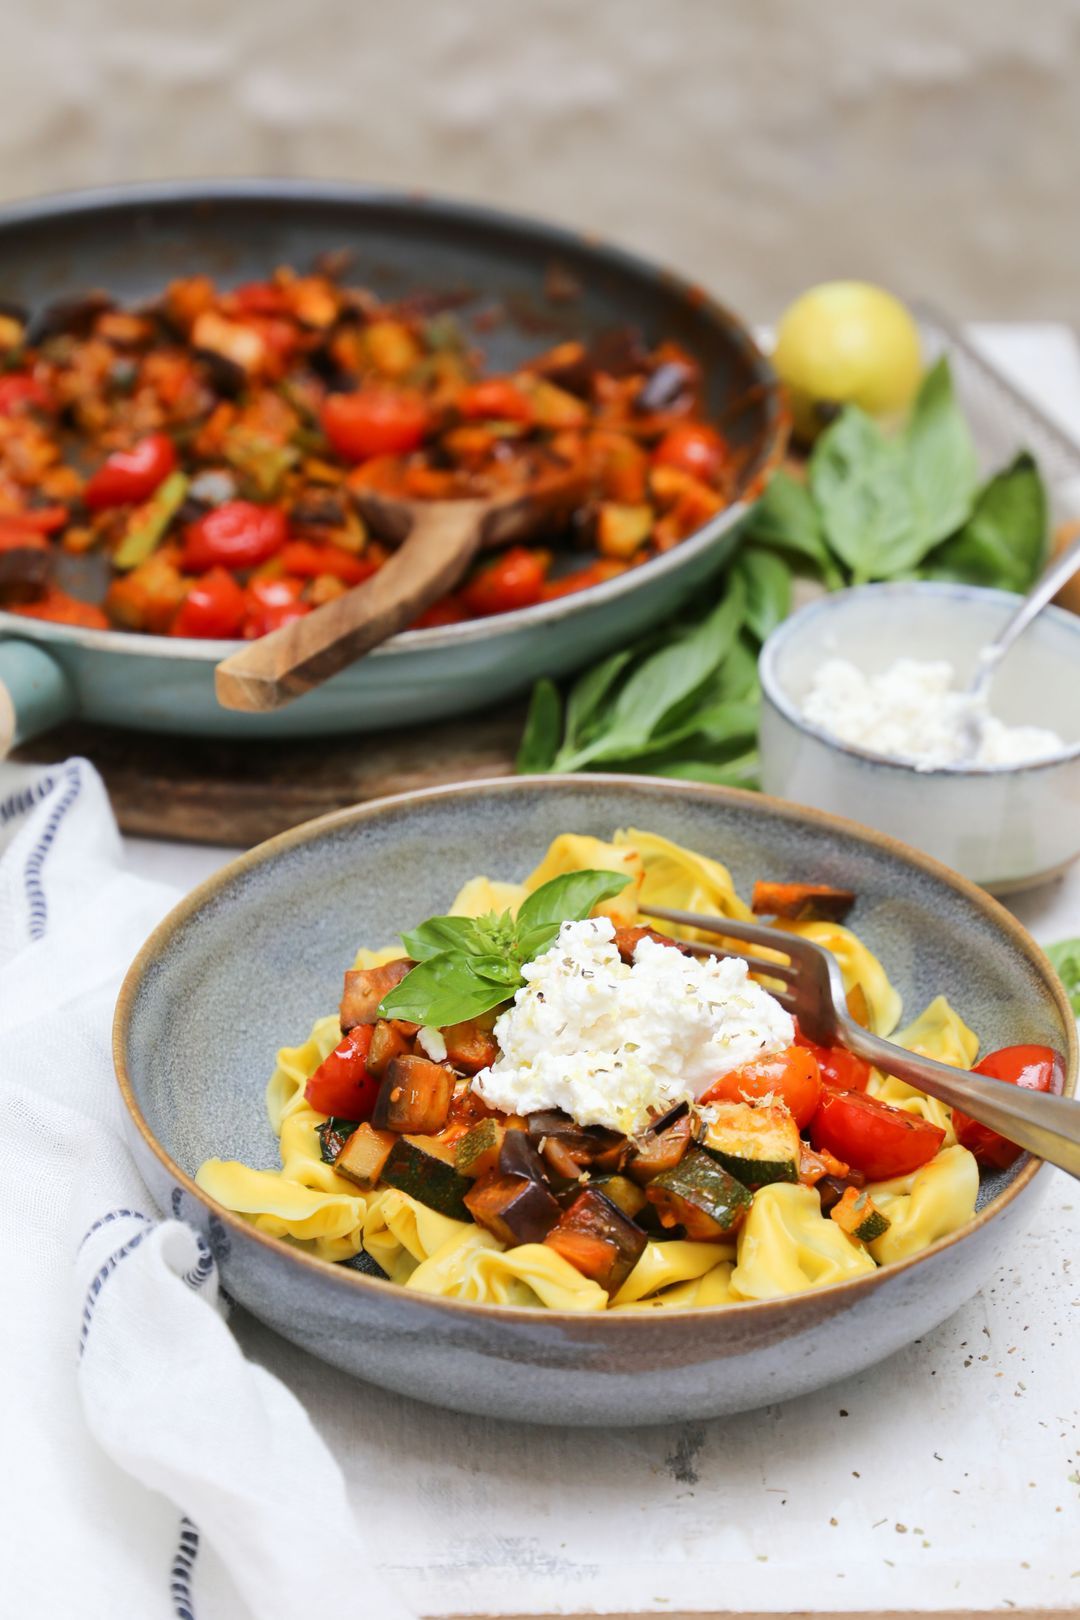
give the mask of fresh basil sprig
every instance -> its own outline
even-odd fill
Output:
[[[973,436],[955,398],[947,359],[941,358],[925,376],[904,432],[889,436],[859,408],[848,405],[817,442],[808,462],[806,487],[783,472],[776,474],[746,521],[747,537],[814,566],[827,585],[916,577],[959,580],[1022,592],[1030,586],[1044,561],[1047,533],[1045,492],[1033,459],[1025,453],[980,489]]]
[[[738,530],[739,549],[707,610],[676,619],[587,669],[563,696],[549,679],[535,685],[517,760],[518,772],[622,770],[746,787],[757,786],[758,648],[791,608],[793,566],[817,575],[829,590],[854,582],[910,577],[962,581],[1024,592],[1044,564],[1047,538],[1047,497],[1035,462],[1024,453],[979,489],[972,435],[955,399],[946,359],[927,372],[905,431],[891,437],[855,406],[846,408],[813,448],[804,484],[780,469]]]
[[[556,941],[562,922],[584,920],[595,906],[619,893],[629,880],[625,872],[586,870],[563,874],[542,885],[525,899],[515,917],[508,911],[475,919],[437,916],[401,936],[404,947],[417,964],[383,1000],[378,1015],[441,1028],[473,1018],[510,999],[523,982],[521,967],[544,952]]]
[[[1068,996],[1074,1012],[1080,1017],[1080,937],[1058,942],[1046,947],[1046,953],[1059,976]]]

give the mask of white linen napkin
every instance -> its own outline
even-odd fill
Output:
[[[146,935],[178,897],[171,889],[125,873],[121,844],[101,779],[84,759],[46,769],[6,767],[4,783],[16,785],[0,803],[0,1363],[4,1403],[0,1511],[0,1618],[107,1620],[296,1620],[318,1602],[317,1581],[330,1572],[340,1614],[350,1591],[369,1620],[407,1620],[408,1612],[381,1579],[348,1507],[342,1473],[299,1402],[277,1378],[245,1359],[226,1324],[215,1263],[193,1228],[160,1218],[125,1146],[110,1053],[111,1016],[120,978]]]

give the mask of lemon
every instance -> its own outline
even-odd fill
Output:
[[[876,418],[887,418],[902,412],[911,402],[920,380],[922,366],[918,328],[904,304],[884,289],[859,281],[839,281],[822,284],[801,295],[786,309],[778,325],[773,362],[791,397],[796,434],[810,442],[843,404],[854,403]]]

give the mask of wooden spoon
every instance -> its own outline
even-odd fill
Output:
[[[366,521],[397,549],[373,577],[305,616],[257,640],[222,661],[215,670],[216,696],[224,708],[252,712],[274,711],[315,687],[412,623],[425,608],[456,586],[480,550],[502,547],[535,534],[559,514],[568,515],[587,493],[584,474],[559,470],[493,498],[416,502],[398,500],[368,491],[357,496]]]

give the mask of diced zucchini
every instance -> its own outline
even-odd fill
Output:
[[[653,529],[654,513],[649,504],[626,505],[610,502],[601,502],[597,513],[596,534],[597,548],[603,555],[624,560],[634,556],[647,542]]]
[[[496,1169],[506,1128],[492,1117],[478,1121],[457,1143],[455,1150],[455,1167],[462,1174],[476,1179]]]
[[[388,1064],[373,1111],[372,1122],[376,1127],[414,1134],[428,1134],[440,1131],[446,1123],[455,1083],[452,1073],[441,1065],[419,1055],[405,1054],[393,1058]]]
[[[646,1189],[647,1199],[657,1207],[661,1221],[666,1227],[683,1226],[688,1238],[694,1240],[717,1240],[734,1233],[741,1224],[752,1202],[750,1190],[728,1172],[707,1152],[691,1145],[675,1168],[663,1172],[649,1183]]]
[[[615,1175],[593,1183],[629,1218],[636,1219],[647,1202],[643,1188],[623,1175]]]
[[[589,1187],[575,1197],[543,1240],[577,1269],[604,1287],[610,1296],[614,1295],[638,1262],[648,1242],[647,1234],[596,1187]]]
[[[722,1166],[746,1186],[755,1187],[778,1181],[798,1182],[801,1144],[797,1124],[783,1105],[754,1105],[744,1102],[720,1102],[711,1106],[702,1145]]]
[[[399,1136],[395,1141],[386,1160],[380,1179],[382,1184],[394,1187],[450,1218],[464,1221],[470,1218],[464,1198],[474,1184],[458,1172],[448,1156],[452,1151],[443,1143],[415,1137]]]
[[[357,1122],[332,1117],[325,1120],[315,1128],[320,1145],[320,1152],[323,1163],[334,1165],[349,1136],[357,1129]]]
[[[830,1216],[846,1234],[862,1243],[870,1243],[880,1237],[889,1229],[890,1221],[874,1204],[869,1194],[864,1190],[848,1187],[840,1199],[829,1211]]]
[[[357,1127],[344,1144],[334,1162],[335,1170],[367,1190],[379,1183],[388,1158],[398,1139],[393,1132],[375,1129],[367,1122]]]
[[[560,1218],[560,1208],[549,1188],[542,1182],[516,1175],[501,1175],[496,1171],[479,1180],[465,1196],[465,1203],[476,1222],[490,1231],[508,1247],[540,1242]]]

